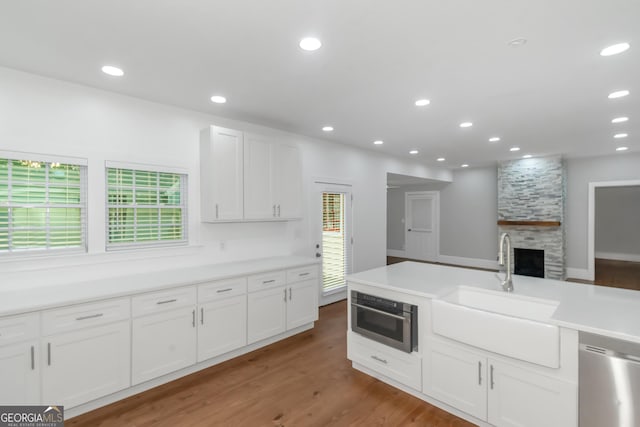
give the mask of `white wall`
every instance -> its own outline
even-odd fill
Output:
[[[388,190],[388,203],[395,205],[388,207],[388,242],[394,245],[387,248],[393,250],[400,250],[404,248],[405,232],[402,222],[405,212],[404,198],[407,191],[440,191],[440,249],[439,260],[448,263],[494,268],[497,251],[497,167],[454,170],[453,175],[453,182],[429,184],[417,186],[409,186]]]
[[[626,186],[624,187],[599,187],[595,189],[595,252],[596,258],[614,259],[640,262],[640,186]]]
[[[640,153],[621,153],[605,157],[570,159],[566,160],[567,176],[567,191],[565,216],[566,248],[568,277],[578,277],[586,274],[588,258],[587,252],[588,248],[588,188],[590,182],[599,182],[625,180],[640,180]]]
[[[271,223],[203,224],[199,218],[199,175],[198,142],[200,129],[212,124],[273,135],[283,140],[296,141],[301,147],[303,162],[303,184],[310,198],[310,184],[314,177],[324,177],[352,182],[355,196],[354,215],[354,271],[384,265],[386,250],[386,172],[451,181],[450,172],[356,148],[283,132],[255,125],[159,104],[11,70],[0,67],[0,150],[82,157],[88,160],[88,255],[17,258],[12,256],[0,258],[0,268],[4,274],[0,287],[26,286],[42,284],[26,272],[41,271],[46,283],[56,283],[74,279],[105,277],[133,272],[193,265],[205,262],[217,263],[256,257],[292,254],[312,254],[312,239],[308,214],[303,221]],[[189,247],[129,252],[105,253],[104,160],[123,161],[179,167],[189,171]]]

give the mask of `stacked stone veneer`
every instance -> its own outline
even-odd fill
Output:
[[[498,219],[510,221],[559,221],[561,226],[499,226],[499,233],[508,232],[514,248],[541,249],[545,251],[545,278],[564,280],[565,261],[564,222],[565,177],[562,159],[558,157],[525,159],[500,163],[498,170]]]

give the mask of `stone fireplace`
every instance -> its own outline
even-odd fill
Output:
[[[498,228],[499,234],[506,232],[510,235],[513,248],[543,251],[544,266],[543,277],[554,279],[563,280],[565,267],[564,218],[564,205],[565,185],[563,164],[561,157],[547,157],[501,162],[498,169]]]

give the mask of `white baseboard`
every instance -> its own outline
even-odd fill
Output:
[[[482,259],[471,258],[452,256],[444,255],[440,254],[438,257],[438,262],[442,263],[455,265],[460,266],[472,267],[485,269],[498,270],[499,266],[497,261]]]
[[[395,257],[406,258],[406,252],[403,250],[399,250],[387,249],[387,256],[391,256]]]
[[[640,262],[640,254],[632,254],[618,253],[604,252],[597,251],[595,254],[595,258],[611,260],[627,261],[636,262]]]
[[[592,279],[589,274],[588,269],[583,269],[566,267],[566,279],[570,279],[591,280],[593,280]]]

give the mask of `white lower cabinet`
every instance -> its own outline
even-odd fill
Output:
[[[0,347],[0,385],[0,402],[4,405],[32,405],[40,403],[39,370],[38,349],[39,347],[37,341],[27,341],[22,343],[4,346]]]
[[[247,305],[246,294],[218,300],[200,305],[200,323],[198,327],[198,361],[202,361],[242,347],[247,344]]]
[[[285,285],[284,286],[266,289],[248,294],[247,300],[248,318],[248,343],[250,344],[286,331],[286,301],[287,293]]]
[[[47,337],[42,340],[43,355],[42,360],[42,404],[61,405],[70,408],[128,387],[130,383],[130,322],[126,320],[104,325],[84,328]]]
[[[299,282],[293,283],[288,286],[287,293],[286,329],[288,330],[313,322],[318,319],[318,306],[316,297],[318,293],[317,279],[309,279]]]
[[[148,315],[133,319],[132,328],[132,384],[138,384],[186,367],[196,363],[196,341],[197,337],[195,297],[195,288],[192,288],[192,297],[182,300],[178,297],[167,293],[151,297],[157,299],[158,312]]]
[[[428,395],[477,418],[496,426],[523,427],[537,427],[541,426],[558,427],[577,426],[577,384],[548,376],[517,366],[519,362],[506,363],[495,359],[483,352],[470,350],[464,347],[434,339],[430,339],[424,361],[423,392]]]

